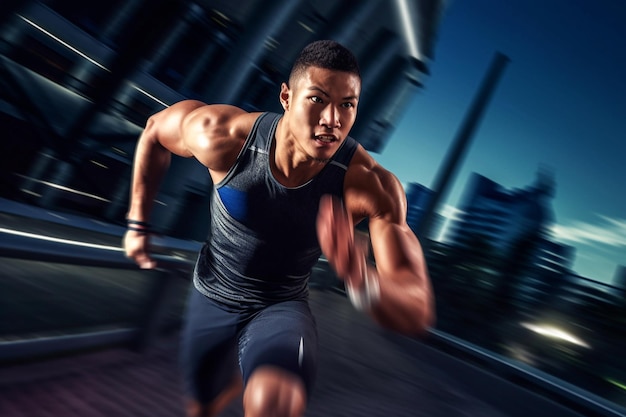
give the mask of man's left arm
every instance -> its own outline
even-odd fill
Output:
[[[379,294],[377,300],[373,302],[368,312],[380,324],[391,329],[407,334],[419,334],[424,332],[433,325],[435,319],[433,294],[426,264],[420,243],[404,219],[395,219],[392,213],[377,217],[371,217],[369,221],[370,238],[374,254],[375,265],[368,265],[365,272],[369,280],[377,280]]]
[[[345,205],[338,200],[329,197],[322,199],[318,219],[318,237],[322,250],[340,278],[344,280],[347,292],[355,306],[369,313],[378,323],[393,330],[412,335],[423,333],[435,320],[434,299],[426,264],[420,243],[406,222],[406,197],[403,189],[396,177],[378,165],[361,164],[351,171],[346,179],[347,185],[344,197]],[[367,263],[367,245],[359,235],[354,236],[353,219],[358,220],[365,217],[369,218],[369,231],[375,263]]]

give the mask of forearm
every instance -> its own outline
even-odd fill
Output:
[[[431,291],[427,280],[423,277],[417,276],[408,272],[400,272],[391,277],[380,276],[375,266],[369,266],[368,273],[373,275],[378,282],[379,292],[378,300],[374,302],[368,311],[374,320],[383,326],[407,335],[418,335],[423,333],[434,324],[434,309]]]
[[[150,128],[146,128],[139,139],[135,154],[130,195],[130,205],[128,214],[128,218],[130,219],[148,222],[152,211],[154,201],[158,192],[163,178],[169,166],[171,158],[171,152],[163,147],[156,139],[155,135]]]

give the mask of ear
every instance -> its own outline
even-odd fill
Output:
[[[280,101],[282,106],[285,111],[289,110],[291,95],[291,91],[286,83],[283,82],[281,85],[280,97]]]

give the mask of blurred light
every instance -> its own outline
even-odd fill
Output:
[[[69,192],[75,194],[91,198],[105,202],[110,202],[110,200],[85,192],[77,190],[64,186],[57,184],[52,183],[45,181],[40,181],[41,183],[50,187]]]
[[[227,21],[230,21],[231,19],[223,13],[218,10],[214,9],[213,10],[218,16]]]
[[[32,195],[39,198],[41,197],[41,194],[34,192],[33,191],[22,188],[20,190],[25,193]]]
[[[277,40],[271,37],[270,37],[264,42],[266,48],[272,50],[276,49],[278,47],[279,43]]]
[[[219,18],[213,17],[210,19],[212,20],[223,27],[227,27],[228,26],[226,22],[230,22],[232,20],[229,18],[223,13],[215,9],[213,9],[213,11],[218,17]]]
[[[301,21],[296,22],[306,30],[311,33],[315,33],[315,32],[312,28]]]
[[[60,219],[65,221],[69,220],[67,218],[55,213],[49,212],[47,212],[48,215],[59,218]]]
[[[92,160],[90,160],[90,162],[102,168],[107,169],[108,169],[108,166],[105,165],[99,162]]]
[[[435,240],[439,242],[444,242],[444,240],[449,228],[453,222],[457,221],[461,219],[464,211],[453,206],[449,205],[445,205],[442,211],[438,213],[443,217],[444,221],[440,229],[439,236]]]
[[[110,246],[90,243],[71,240],[66,239],[56,238],[49,236],[25,232],[9,229],[4,228],[0,228],[0,232],[15,235],[36,239],[65,244],[100,249],[104,250],[117,251],[123,251],[123,249],[119,247]]]
[[[510,356],[514,359],[536,367],[537,364],[533,355],[526,347],[522,345],[517,343],[511,344],[506,346],[506,347]]]
[[[135,84],[131,84],[132,88],[136,89],[138,91],[143,94],[162,105],[165,107],[169,107],[171,105],[169,105],[156,97],[153,95],[142,89]]]
[[[626,390],[626,384],[620,382],[610,378],[606,380],[613,385],[623,390]]]
[[[397,4],[399,9],[403,28],[406,40],[409,46],[410,54],[417,59],[420,59],[419,53],[415,37],[415,29],[411,20],[411,17],[407,0],[397,0]]]
[[[105,67],[101,64],[96,61],[79,50],[54,35],[35,23],[28,19],[20,15],[17,15],[24,21],[40,31],[56,41],[74,52],[90,62],[95,65],[108,72],[111,71]]]
[[[114,152],[119,154],[122,155],[126,156],[127,154],[128,153],[119,148],[113,146],[111,148]]]
[[[22,175],[18,175],[21,177],[37,183],[43,184],[47,186],[79,195],[91,198],[105,202],[110,202],[110,200],[88,193],[77,190],[64,186],[46,181],[40,180]]]
[[[521,323],[522,326],[541,335],[549,337],[555,339],[561,340],[583,347],[588,348],[592,347],[581,339],[565,331],[556,327],[548,325],[537,325],[529,323]]]
[[[223,22],[221,20],[217,19],[214,17],[210,18],[216,23],[223,27],[227,27],[227,25]]]

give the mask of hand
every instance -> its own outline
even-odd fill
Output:
[[[367,268],[366,258],[368,250],[368,244],[367,239],[359,235],[355,238],[354,229],[351,217],[345,209],[341,201],[335,197],[327,195],[321,198],[317,220],[317,230],[320,247],[331,265],[335,270],[339,278],[344,280],[354,288],[360,288]]]
[[[150,240],[150,234],[129,230],[125,234],[123,241],[123,246],[126,256],[134,260],[141,269],[152,269],[156,267],[156,262],[149,256]]]

